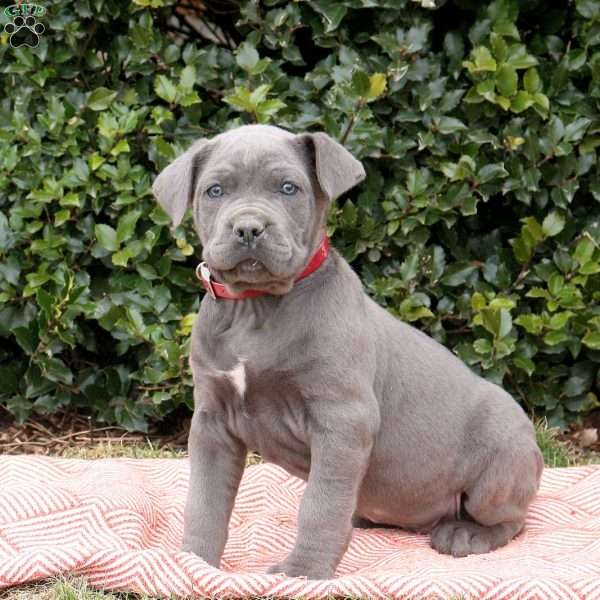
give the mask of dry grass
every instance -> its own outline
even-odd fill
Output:
[[[98,444],[91,446],[86,446],[79,448],[65,448],[60,455],[64,458],[93,459],[111,458],[120,457],[141,459],[158,458],[182,458],[187,456],[187,452],[182,448],[157,445],[148,439],[145,443],[130,443],[115,441],[103,441]]]
[[[575,464],[581,464],[576,449],[572,444],[559,440],[559,429],[553,429],[548,427],[545,421],[539,421],[536,426],[536,432],[537,442],[542,452],[545,466],[551,468],[572,466]]]
[[[95,423],[92,419],[68,410],[47,415],[39,415],[20,424],[15,421],[13,416],[0,405],[0,454],[34,454],[75,457],[100,458],[105,455],[114,456],[129,456],[132,448],[150,449],[149,457],[155,457],[154,449],[168,449],[166,456],[170,457],[173,450],[184,452],[186,445],[190,418],[179,420],[172,430],[161,431],[157,425],[151,427],[147,433],[131,432],[117,426],[107,426]]]
[[[21,587],[7,590],[0,594],[0,600],[154,600],[147,596],[141,596],[133,594],[117,594],[93,590],[89,588],[84,578],[67,577],[45,581],[34,585]]]

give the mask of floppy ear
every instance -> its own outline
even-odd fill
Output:
[[[311,148],[314,155],[314,160],[317,179],[322,190],[330,201],[334,200],[363,180],[366,174],[361,162],[356,159],[340,144],[323,132],[304,134],[298,137]]]
[[[159,204],[171,218],[173,228],[177,227],[182,221],[188,206],[192,202],[200,169],[208,154],[208,146],[209,140],[204,138],[197,141],[179,157],[171,163],[158,175],[153,184],[152,191]]]

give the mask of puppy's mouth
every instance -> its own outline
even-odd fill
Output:
[[[292,255],[292,250],[289,245],[282,242],[277,243],[273,241],[267,245],[263,242],[255,248],[246,248],[237,243],[227,240],[209,244],[204,249],[203,256],[209,267],[217,278],[222,278],[224,283],[248,282],[252,283],[269,282],[288,278],[290,267],[289,263]]]
[[[219,269],[215,272],[223,282],[233,284],[247,283],[251,284],[258,283],[269,283],[277,279],[265,266],[262,262],[254,258],[248,258],[237,263],[234,267],[227,269]]]
[[[255,273],[265,269],[264,265],[259,261],[255,259],[249,259],[239,262],[234,269],[241,273]]]

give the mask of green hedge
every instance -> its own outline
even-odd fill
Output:
[[[600,141],[600,1],[590,0],[548,4],[542,0],[480,2],[476,0],[316,0],[312,1],[146,0],[65,0],[48,4],[39,48],[11,48],[6,32],[0,40],[0,402],[21,420],[33,412],[50,412],[69,406],[91,412],[97,419],[139,429],[192,401],[188,360],[190,326],[202,295],[192,271],[201,255],[189,221],[173,233],[149,191],[154,175],[196,138],[252,121],[276,123],[295,131],[324,130],[341,141],[367,166],[368,179],[333,208],[329,222],[334,244],[353,265],[376,300],[451,348],[476,371],[510,389],[525,406],[561,425],[600,406],[596,396],[600,358],[600,182],[596,151]]]

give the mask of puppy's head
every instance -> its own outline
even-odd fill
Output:
[[[365,173],[361,163],[339,144],[324,133],[295,135],[280,128],[262,125],[249,125],[225,132],[211,139],[201,139],[160,173],[153,186],[154,196],[171,217],[174,227],[181,222],[188,206],[192,206],[195,225],[203,246],[203,258],[217,279],[225,284],[233,294],[248,289],[261,289],[273,294],[287,293],[319,244],[324,231],[327,208],[330,202],[364,179]]]

